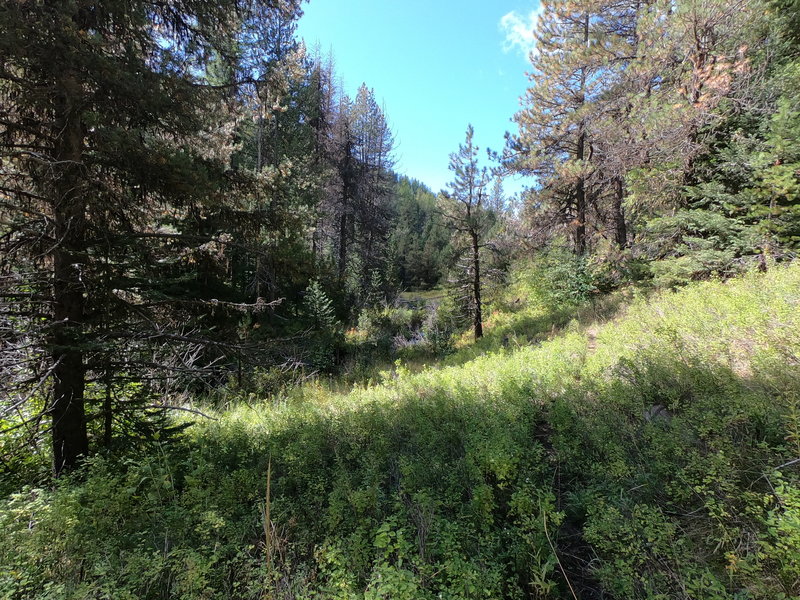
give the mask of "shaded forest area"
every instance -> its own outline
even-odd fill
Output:
[[[800,11],[797,0],[554,0],[543,3],[526,91],[502,149],[488,153],[475,146],[472,125],[450,157],[451,183],[439,192],[395,171],[392,120],[367,82],[350,98],[342,89],[333,58],[304,46],[294,34],[302,3],[294,0],[18,1],[0,5],[0,494],[0,598],[669,598],[792,599],[800,595],[800,352],[797,255],[800,239]],[[503,178],[524,174],[530,186],[517,198],[503,192]]]
[[[255,368],[284,370],[286,377],[333,369],[342,359],[341,324],[353,322],[363,309],[386,302],[404,288],[435,286],[443,277],[450,237],[435,214],[435,197],[421,185],[392,173],[392,132],[372,90],[363,85],[352,100],[338,89],[331,65],[310,54],[293,38],[298,4],[201,3],[184,5],[58,3],[46,6],[23,2],[3,7],[2,88],[3,108],[2,237],[2,378],[5,429],[34,449],[41,431],[52,430],[56,472],[74,466],[92,445],[111,447],[115,436],[150,436],[155,430],[148,425],[164,398],[203,391],[236,378],[239,383]]]

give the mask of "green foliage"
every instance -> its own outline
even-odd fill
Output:
[[[512,350],[533,343],[541,342],[566,329],[571,331],[595,321],[603,321],[615,315],[629,298],[631,290],[624,288],[604,296],[596,292],[593,282],[597,279],[595,266],[566,252],[564,253],[570,264],[562,280],[559,275],[565,270],[556,259],[559,253],[551,252],[531,260],[518,262],[509,272],[507,285],[490,296],[487,305],[484,337],[473,344],[466,332],[452,337],[456,352],[443,360],[448,364],[461,364],[485,353]],[[441,318],[452,323],[451,328],[462,333],[465,327],[456,314],[448,319],[448,312],[456,309],[445,306]],[[576,275],[575,264],[582,270]],[[592,290],[584,296],[581,290]]]
[[[392,361],[399,365],[403,362],[429,363],[437,357],[444,355],[451,349],[451,340],[454,328],[442,320],[440,308],[437,301],[430,303],[424,302],[404,301],[402,306],[367,309],[361,312],[356,328],[348,332],[349,349],[348,353],[359,369],[366,372],[367,378],[374,379],[381,367]]]
[[[800,585],[800,531],[800,491],[797,486],[787,483],[778,473],[775,482],[774,499],[769,502],[770,509],[767,514],[765,521],[769,535],[767,539],[762,543],[760,559],[774,564],[778,576],[785,590],[797,590]]]
[[[800,237],[800,99],[797,92],[800,69],[796,60],[772,63],[769,80],[761,84],[770,90],[750,89],[751,94],[770,98],[748,111],[735,111],[727,104],[720,105],[725,111],[715,129],[703,132],[709,148],[694,164],[692,179],[696,182],[681,189],[682,206],[649,218],[643,230],[640,251],[653,260],[651,266],[655,284],[671,286],[711,276],[731,276],[744,270],[750,264],[789,257],[797,250]]]
[[[271,323],[270,301],[299,296],[313,267],[307,240],[322,178],[308,154],[317,132],[310,126],[310,82],[291,32],[300,13],[300,2],[194,2],[173,6],[114,0],[108,2],[18,3],[0,9],[0,49],[4,63],[0,79],[4,118],[0,162],[15,165],[0,174],[3,197],[0,224],[2,373],[0,379],[3,410],[27,396],[39,407],[38,393],[50,400],[40,416],[23,420],[27,448],[43,448],[41,436],[51,434],[56,471],[77,466],[83,455],[156,436],[163,411],[144,409],[179,390],[198,391],[224,381],[232,368],[273,362],[278,351],[263,341]],[[259,314],[262,335],[236,345],[242,313]],[[253,112],[264,113],[260,90],[270,89],[272,114],[258,120],[258,160],[254,160]],[[267,160],[261,160],[264,119],[275,125]],[[17,148],[36,148],[40,155],[20,154]]]
[[[795,258],[800,238],[800,82],[796,0],[764,0],[738,5],[719,0],[627,5],[610,2],[554,0],[544,4],[536,28],[537,52],[531,56],[530,84],[514,119],[518,130],[508,136],[504,158],[510,169],[535,178],[526,198],[527,233],[535,248],[552,249],[568,243],[577,255],[587,255],[594,286],[606,291],[632,278],[652,278],[655,285],[671,287],[706,278],[735,276],[753,265]],[[579,264],[573,274],[565,268],[564,276],[579,279],[584,271]],[[702,49],[697,44],[697,31],[704,31]],[[583,287],[574,280],[567,288]]]
[[[395,186],[393,225],[389,237],[389,269],[404,289],[429,289],[437,285],[444,274],[447,256],[446,249],[450,239],[450,233],[443,224],[441,216],[436,212],[436,200],[434,194],[419,182],[401,176]]]
[[[453,349],[453,339],[455,334],[459,329],[458,317],[454,314],[456,310],[451,298],[447,297],[436,301],[435,305],[431,306],[422,327],[421,333],[428,350],[435,356],[442,357],[450,353]]]
[[[377,309],[363,310],[359,317],[358,328],[369,338],[375,340],[380,338],[391,339],[397,336],[407,336],[420,327],[424,315],[423,311],[400,306],[402,307],[385,307]]]
[[[411,373],[402,370],[382,384],[335,396],[312,384],[294,389],[280,405],[241,405],[194,424],[178,442],[120,460],[94,459],[78,478],[61,480],[54,489],[24,488],[0,500],[0,588],[6,598],[322,598],[571,598],[569,584],[580,594],[619,599],[712,598],[766,600],[796,597],[798,578],[798,417],[800,268],[793,266],[726,282],[705,282],[632,304],[624,317],[584,333],[577,322],[565,333],[539,345],[496,350],[462,365]],[[534,309],[510,302],[491,317],[511,326]],[[270,475],[270,553],[266,552],[264,521],[268,463]],[[517,275],[512,291],[533,290],[539,279]]]
[[[779,99],[777,110],[772,116],[766,138],[765,156],[760,157],[763,162],[771,161],[759,173],[752,191],[756,204],[751,210],[751,215],[760,220],[762,230],[783,246],[796,249],[800,247],[800,94],[796,93],[792,96],[784,96]],[[800,82],[800,63],[793,65],[794,73],[785,75],[789,78]]]
[[[313,331],[319,332],[325,332],[332,331],[337,325],[335,314],[332,303],[321,286],[318,280],[314,280],[308,286],[303,300],[304,310],[304,315]]]
[[[568,305],[576,305],[587,301],[596,290],[593,279],[588,267],[585,257],[577,256],[565,250],[552,249],[540,259],[540,271],[539,275],[543,280],[539,287],[539,292],[543,300],[557,306]]]
[[[673,215],[653,219],[648,223],[646,235],[654,240],[654,252],[659,259],[650,264],[655,284],[661,287],[669,287],[712,276],[731,276],[743,270],[747,264],[738,260],[743,254],[754,254],[757,241],[755,232],[744,227],[734,219],[728,218],[712,210],[696,209],[680,211]]]
[[[314,280],[307,287],[303,301],[303,317],[309,328],[307,347],[309,356],[308,361],[312,368],[323,370],[330,370],[334,367],[337,354],[343,342],[343,337],[341,325],[336,318],[332,302],[321,286],[318,280]]]

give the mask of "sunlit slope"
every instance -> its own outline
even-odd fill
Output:
[[[0,588],[7,598],[620,598],[792,598],[800,586],[800,466],[800,374],[800,268],[794,266],[729,282],[702,283],[633,303],[616,319],[597,325],[574,325],[541,345],[504,348],[462,364],[398,376],[383,385],[336,396],[309,388],[281,405],[241,406],[195,425],[185,439],[120,465],[95,460],[84,482],[52,491],[28,491],[6,501],[0,510]],[[512,331],[514,315],[497,315]]]

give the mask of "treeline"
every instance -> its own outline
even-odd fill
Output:
[[[307,51],[294,35],[301,2],[234,0],[190,3],[110,2],[9,2],[0,9],[0,317],[0,428],[4,460],[13,462],[13,451],[38,449],[41,434],[50,431],[56,473],[73,466],[94,447],[112,446],[117,438],[135,439],[155,435],[163,426],[164,400],[243,378],[256,367],[286,370],[327,368],[339,358],[335,334],[366,306],[387,301],[402,288],[435,286],[444,277],[449,235],[435,214],[435,197],[422,185],[393,174],[393,132],[373,90],[363,84],[353,99],[342,91],[330,59]]]
[[[519,131],[509,138],[503,161],[509,169],[536,178],[526,202],[529,240],[534,247],[569,247],[578,258],[576,268],[590,270],[600,285],[612,286],[630,278],[653,277],[658,284],[672,285],[714,274],[728,276],[755,264],[792,258],[800,242],[800,63],[798,59],[798,5],[791,0],[630,1],[546,0],[538,26],[530,76],[531,84],[514,119]]]

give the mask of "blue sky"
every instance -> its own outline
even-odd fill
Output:
[[[474,124],[476,140],[483,153],[487,147],[502,150],[504,132],[515,126],[509,120],[519,107],[519,98],[527,88],[528,52],[532,46],[531,28],[535,23],[538,0],[405,0],[400,2],[384,0],[310,0],[299,23],[298,33],[310,48],[318,43],[323,53],[333,50],[337,73],[343,80],[347,92],[353,95],[362,81],[375,90],[376,97],[383,101],[389,121],[396,135],[396,170],[424,182],[436,192],[452,179],[448,167],[449,156],[463,140],[468,123]],[[508,182],[507,192],[519,190],[520,182]]]

